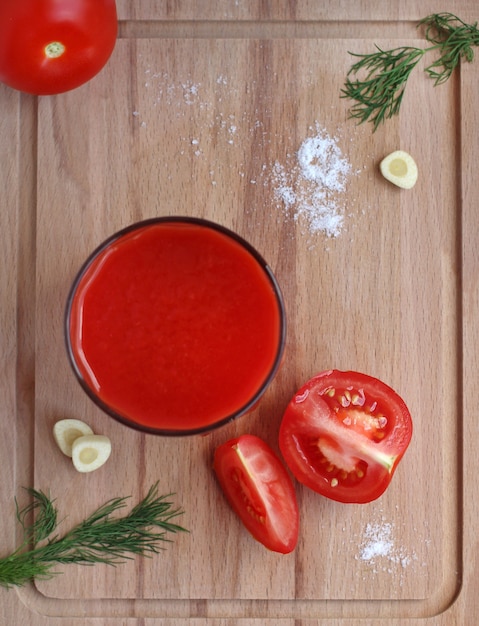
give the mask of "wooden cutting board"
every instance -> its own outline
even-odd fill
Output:
[[[171,492],[185,511],[182,522],[189,530],[152,559],[136,559],[116,568],[64,566],[59,576],[18,590],[0,591],[5,623],[59,624],[333,624],[366,624],[379,615],[382,623],[473,624],[479,590],[474,576],[478,543],[474,391],[476,382],[478,202],[476,179],[479,145],[474,125],[478,96],[479,65],[464,64],[448,83],[436,89],[420,70],[411,76],[401,114],[374,133],[347,120],[349,103],[338,97],[351,61],[348,51],[367,52],[375,46],[424,45],[415,30],[415,20],[437,9],[425,3],[419,15],[410,2],[389,8],[366,2],[352,9],[301,2],[295,10],[280,2],[276,11],[232,2],[213,3],[202,12],[185,0],[169,12],[150,3],[119,3],[120,37],[110,62],[96,79],[69,94],[35,99],[1,87],[2,262],[0,272],[2,370],[1,449],[4,478],[0,486],[2,555],[13,550],[20,537],[15,521],[14,495],[24,502],[23,485],[50,491],[64,520],[59,530],[66,531],[111,497],[130,495],[136,503],[157,480],[161,494]],[[83,393],[67,363],[63,335],[64,304],[73,278],[87,255],[106,237],[132,222],[159,215],[191,215],[209,218],[231,228],[251,242],[269,262],[281,285],[287,309],[288,337],[283,368],[255,411],[207,437],[161,438],[132,431],[99,411]],[[225,501],[210,469],[215,446],[243,432],[256,433],[276,449],[281,416],[293,392],[315,373],[330,368],[359,370],[378,377],[394,387],[407,402],[414,419],[414,439],[386,494],[369,505],[344,505],[329,501],[297,485],[301,519],[300,540],[294,553],[284,556],[268,552],[248,535]],[[306,218],[315,194],[296,158],[301,146],[314,139],[332,142],[349,168],[342,187],[322,201],[327,213],[342,220],[335,237]],[[112,440],[113,452],[108,464],[93,474],[79,475],[52,442],[52,425],[63,417],[81,418]],[[378,162],[398,147],[412,153],[419,166],[419,182],[411,191],[398,190],[379,176]],[[451,9],[469,22],[477,18],[472,2],[456,2]],[[286,191],[295,191],[295,201],[285,206]]]

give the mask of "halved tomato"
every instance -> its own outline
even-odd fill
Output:
[[[392,388],[375,378],[361,373],[330,370],[321,373],[309,380],[294,396],[287,407],[280,427],[279,446],[285,461],[296,478],[309,488],[333,500],[348,503],[364,503],[372,501],[381,496],[388,486],[397,467],[409,444],[412,434],[412,420],[406,404]]]
[[[213,467],[224,493],[232,508],[238,515],[247,529],[255,539],[271,550],[285,554],[293,551],[297,543],[299,528],[299,516],[295,490],[291,479],[281,461],[271,448],[261,439],[253,435],[246,434],[220,445],[215,451]]]

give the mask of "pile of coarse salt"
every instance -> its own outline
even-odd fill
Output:
[[[281,202],[285,210],[293,216],[296,221],[303,220],[312,234],[322,232],[331,237],[336,237],[340,234],[344,220],[344,213],[340,201],[346,189],[348,179],[353,172],[351,164],[341,151],[337,137],[332,137],[316,123],[315,127],[311,129],[315,134],[305,139],[295,155],[288,155],[289,163],[283,165],[277,161],[273,167],[272,179],[276,199]]]

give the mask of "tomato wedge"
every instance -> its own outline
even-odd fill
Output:
[[[279,445],[285,461],[296,478],[307,487],[331,499],[346,503],[367,503],[380,497],[388,486],[397,467],[409,444],[412,434],[412,420],[407,406],[395,391],[378,379],[357,372],[330,370],[318,374],[306,383],[294,396],[287,407],[280,426]]]
[[[297,501],[293,483],[283,464],[271,448],[261,439],[253,435],[246,434],[230,440],[218,447],[215,452],[213,467],[219,482],[229,503],[253,537],[270,550],[285,554],[293,551],[297,543],[299,528],[299,515]]]

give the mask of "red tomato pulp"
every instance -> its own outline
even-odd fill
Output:
[[[248,530],[255,538],[269,549],[284,554],[292,552],[297,544],[299,529],[299,511],[294,487],[290,477],[280,460],[271,448],[262,440],[254,435],[244,434],[221,445],[215,451],[213,467],[225,496]]]
[[[247,244],[225,229],[199,220],[163,220],[159,219],[126,230],[97,251],[81,272],[73,288],[67,309],[67,343],[74,367],[82,383],[104,409],[115,417],[146,429],[172,434],[206,430],[246,411],[256,402],[273,376],[280,361],[284,338],[284,319],[281,296],[273,276],[264,262]]]

